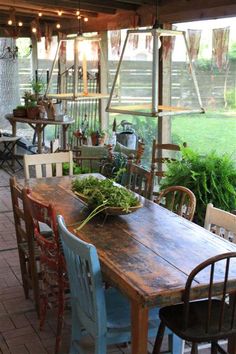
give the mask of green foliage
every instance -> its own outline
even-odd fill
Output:
[[[230,48],[229,51],[229,60],[232,61],[236,61],[236,43],[233,43]]]
[[[139,203],[139,201],[135,195],[131,192],[124,188],[116,186],[112,180],[108,179],[101,180],[91,176],[87,178],[77,179],[72,182],[72,190],[84,195],[84,196],[88,198],[88,205],[93,209],[101,205],[105,205],[108,207],[120,207],[128,212],[130,207],[137,206]]]
[[[204,71],[211,71],[211,68],[212,64],[210,59],[207,59],[201,58],[195,61],[195,67],[197,70]]]
[[[25,110],[26,107],[23,105],[19,105],[15,108],[21,110]]]
[[[226,96],[227,108],[236,108],[236,91],[235,89],[231,89],[226,92]]]
[[[37,79],[39,80],[32,80],[31,82],[31,86],[34,93],[34,94],[39,95],[37,94],[42,94],[45,88],[45,84],[43,80],[41,79]]]
[[[166,178],[163,179],[161,185],[161,190],[169,186],[180,185],[187,187],[195,194],[197,200],[196,215],[196,221],[202,225],[204,221],[207,203],[213,203],[214,206],[224,210],[231,211],[236,208],[236,169],[230,157],[226,155],[222,156],[218,156],[215,152],[211,152],[207,155],[203,156],[188,148],[182,149],[183,160],[171,161],[168,165],[168,170],[166,174]]]
[[[89,169],[87,168],[82,167],[78,165],[75,163],[73,163],[73,174],[75,175],[89,173]],[[69,163],[63,163],[63,167],[62,165],[63,171],[63,175],[69,175]]]
[[[31,107],[35,107],[37,103],[36,104],[37,100],[34,94],[31,93],[31,91],[25,91],[24,94],[23,98],[25,102],[25,107],[27,108]]]

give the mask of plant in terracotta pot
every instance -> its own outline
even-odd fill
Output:
[[[27,113],[26,111],[26,107],[22,105],[17,106],[14,110],[13,108],[13,116],[16,117],[26,117]]]
[[[36,96],[29,91],[25,91],[25,92],[23,97],[25,101],[25,105],[27,113],[27,117],[31,119],[35,119],[39,118],[39,108],[37,105],[37,101]]]
[[[92,142],[92,145],[96,146],[101,145],[105,144],[104,143],[105,137],[106,137],[106,133],[102,130],[99,127],[98,129],[90,130],[89,134],[90,134]]]
[[[31,83],[32,90],[35,96],[35,98],[37,102],[41,99],[42,99],[42,95],[45,88],[45,84],[43,80],[42,79],[38,79],[36,80],[32,80]]]

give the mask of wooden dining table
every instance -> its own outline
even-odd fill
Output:
[[[31,179],[26,181],[20,180],[21,184],[32,189],[33,196],[42,201],[53,203],[58,214],[62,214],[70,231],[87,242],[94,244],[97,249],[103,273],[106,278],[130,299],[131,308],[132,341],[131,346],[133,354],[147,354],[148,332],[148,309],[156,306],[171,305],[182,301],[182,296],[187,277],[193,268],[210,257],[227,252],[236,252],[236,245],[225,240],[215,235],[201,227],[167,210],[153,202],[140,197],[143,207],[133,213],[120,216],[108,216],[104,221],[104,215],[97,216],[79,231],[75,230],[88,211],[84,204],[71,192],[71,181],[76,177],[52,177],[54,178]],[[194,283],[194,298],[204,298],[207,294],[207,286],[208,280],[205,273]],[[236,347],[234,337],[229,342],[228,348],[230,354],[236,354]],[[231,275],[235,287],[236,279],[236,265]],[[99,178],[100,174],[94,174]]]

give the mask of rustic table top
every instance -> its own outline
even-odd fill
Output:
[[[81,231],[77,232],[74,225],[86,216],[87,210],[81,202],[71,191],[71,177],[32,179],[26,183],[32,190],[35,197],[45,202],[50,202],[54,204],[58,213],[63,215],[70,230],[86,241],[96,245],[104,274],[132,300],[144,306],[151,307],[155,305],[161,306],[165,304],[172,304],[180,301],[187,277],[193,268],[206,259],[221,253],[236,251],[235,245],[209,232],[203,228],[178,216],[156,204],[141,197],[143,207],[134,213],[121,216],[108,216],[104,223],[104,214],[92,219]],[[204,284],[208,282],[208,278],[205,273],[196,280],[196,298],[204,296]],[[236,278],[236,266],[230,275]]]
[[[11,114],[7,114],[6,116],[5,114],[5,118],[11,122],[25,123],[32,124],[51,125],[66,125],[74,123],[76,121],[72,117],[66,116],[65,115],[64,120],[60,120],[56,118],[55,120],[43,119],[32,119],[25,117],[16,117]]]

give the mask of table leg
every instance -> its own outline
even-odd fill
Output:
[[[143,307],[139,304],[133,301],[131,305],[131,317],[132,335],[131,346],[132,350],[132,354],[147,354],[148,338],[148,309]]]
[[[66,124],[62,126],[62,136],[63,134],[62,139],[62,146],[63,150],[66,150],[67,146],[66,147],[67,143],[66,145],[67,141],[67,130],[69,126],[70,125]]]
[[[42,134],[44,127],[43,125],[39,124],[37,124],[35,130],[37,134],[37,139],[38,139],[37,143],[38,147],[38,154],[41,154],[42,152]]]
[[[16,137],[17,127],[16,128],[16,123],[17,122],[14,121],[10,122],[10,123],[12,127],[12,136],[15,137]],[[14,147],[13,154],[16,155],[17,150],[17,146],[15,145]]]

